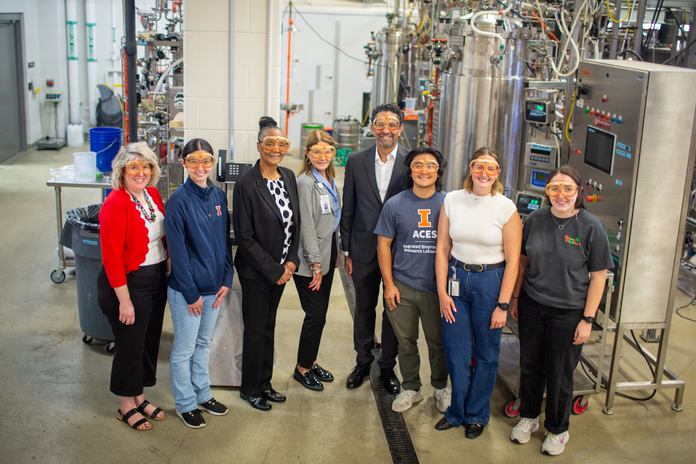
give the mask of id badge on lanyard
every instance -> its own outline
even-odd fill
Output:
[[[330,198],[328,194],[325,194],[320,196],[320,204],[322,211],[322,215],[329,214],[331,213],[331,202]]]
[[[448,280],[448,296],[459,297],[459,291],[460,293],[459,286],[460,282],[457,278],[456,272],[456,268],[455,264],[452,264],[452,268],[453,274]]]

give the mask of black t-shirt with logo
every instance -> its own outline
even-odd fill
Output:
[[[589,273],[614,268],[606,228],[601,219],[582,209],[572,219],[554,217],[551,212],[551,208],[547,206],[529,215],[524,226],[521,253],[529,258],[530,263],[523,283],[523,290],[538,303],[557,308],[584,309],[589,285]],[[559,224],[564,226],[559,230]]]

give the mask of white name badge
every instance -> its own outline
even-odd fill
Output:
[[[320,198],[320,203],[322,210],[322,214],[330,214],[331,212],[331,201],[329,197],[329,195],[321,195]]]

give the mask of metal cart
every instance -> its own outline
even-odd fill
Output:
[[[102,203],[105,198],[105,190],[112,188],[110,182],[102,181],[87,182],[65,181],[57,181],[52,177],[46,184],[50,187],[54,187],[56,203],[57,237],[58,245],[58,266],[51,272],[50,277],[53,282],[58,284],[64,282],[66,277],[65,272],[66,267],[74,267],[74,260],[66,260],[63,247],[60,243],[60,238],[64,223],[64,218],[62,214],[62,187],[83,188],[97,188],[102,189]]]
[[[513,418],[519,416],[521,402],[519,396],[520,366],[519,330],[517,322],[509,316],[506,326],[511,330],[512,334],[503,334],[501,342],[499,368],[498,374],[514,396],[504,404],[504,414],[508,417]],[[600,344],[598,363],[593,362],[584,351],[581,355],[580,362],[587,366],[597,379],[601,379],[604,368],[604,363],[606,348],[607,332],[611,330],[610,323],[609,311],[599,308],[597,314],[594,330],[599,325],[598,329],[592,331],[592,336],[598,335]],[[574,372],[574,396],[571,410],[573,414],[582,414],[588,408],[589,395],[601,393],[601,382],[595,382],[589,379],[583,371],[583,366],[579,365]],[[610,308],[612,294],[614,290],[614,274],[608,270],[605,303],[605,308]]]

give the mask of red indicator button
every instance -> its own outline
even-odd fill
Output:
[[[581,151],[578,149],[576,149],[574,150],[576,154],[581,154]]]
[[[606,102],[607,100],[607,98],[605,94],[601,99],[602,102]]]
[[[590,115],[594,115],[595,113],[594,108],[590,110]]]
[[[590,195],[586,197],[586,201],[589,203],[595,203],[599,202],[603,200],[603,197],[595,195]]]

